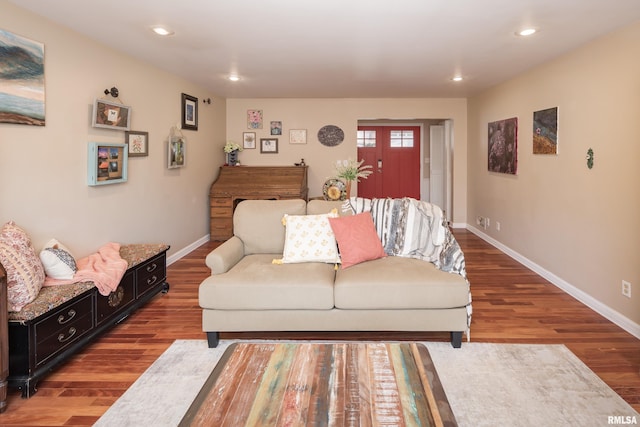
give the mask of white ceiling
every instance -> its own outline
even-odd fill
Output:
[[[59,23],[100,42],[209,88],[214,95],[232,98],[284,97],[299,98],[320,97],[343,98],[408,97],[467,97],[565,53],[599,36],[640,19],[640,2],[636,0],[255,0],[114,0],[102,1],[80,0],[14,0],[15,4]],[[176,33],[171,37],[161,38],[149,30],[154,24],[164,24]],[[540,33],[528,38],[514,35],[517,30],[530,26],[538,28]],[[234,84],[225,78],[231,73],[237,73],[242,79]],[[450,81],[455,73],[466,78],[463,82]]]

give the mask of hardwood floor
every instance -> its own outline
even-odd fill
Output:
[[[201,329],[201,314],[198,302],[198,285],[210,273],[204,263],[205,255],[218,244],[210,242],[168,267],[168,278],[171,288],[168,294],[160,295],[64,365],[53,372],[40,383],[36,395],[29,399],[22,399],[16,390],[10,390],[7,411],[0,415],[0,426],[91,426],[169,346],[176,339],[206,339]],[[466,230],[453,230],[464,252],[474,300],[474,311],[471,336],[473,342],[542,343],[564,344],[640,413],[640,341]],[[395,339],[448,341],[449,333],[399,334],[394,333],[270,334],[223,334],[222,338],[245,338],[258,336],[264,338],[290,337],[345,339],[361,338],[380,339],[391,336]]]

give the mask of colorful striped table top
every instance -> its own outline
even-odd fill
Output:
[[[457,425],[426,347],[413,343],[339,342],[335,343],[236,343],[229,347],[199,393],[180,424],[187,426],[347,426],[451,426]]]

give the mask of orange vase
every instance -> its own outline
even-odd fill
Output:
[[[346,181],[346,199],[348,200],[351,196],[351,187],[352,181]]]

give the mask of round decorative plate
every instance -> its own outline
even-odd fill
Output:
[[[340,128],[334,125],[327,125],[318,130],[318,139],[323,145],[328,146],[336,146],[343,142],[344,138],[344,131]]]
[[[346,199],[346,184],[342,181],[338,179],[333,178],[326,181],[323,186],[323,195],[325,200],[333,201],[344,200]]]

